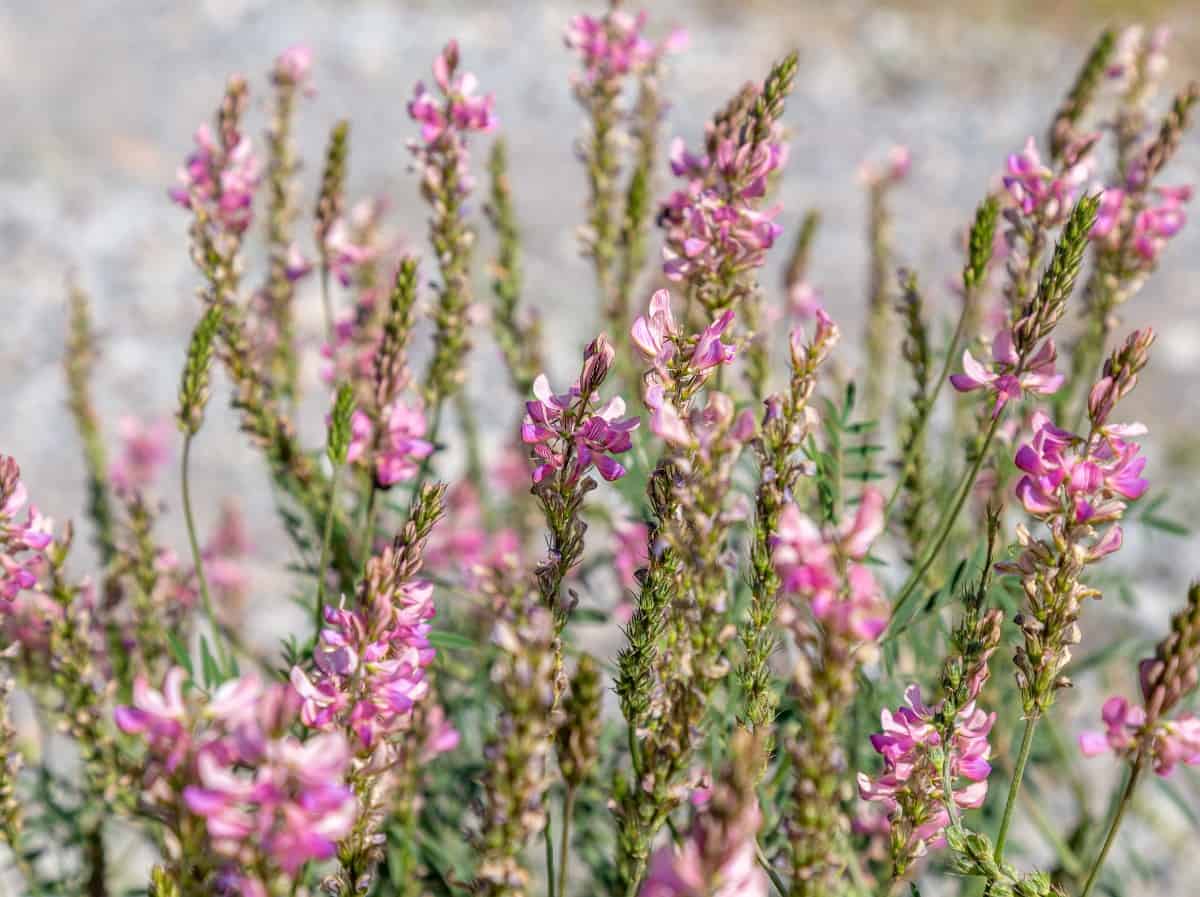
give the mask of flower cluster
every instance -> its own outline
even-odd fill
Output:
[[[202,704],[185,697],[186,672],[177,666],[167,673],[162,691],[153,690],[142,675],[135,680],[132,705],[117,707],[114,719],[125,734],[140,736],[146,742],[146,793],[160,815],[182,835],[194,829],[190,819],[203,819],[212,867],[206,871],[213,883],[246,897],[267,895],[277,874],[294,876],[306,862],[332,859],[338,841],[349,834],[357,814],[356,797],[343,781],[350,758],[350,747],[340,733],[322,734],[302,741],[289,733],[300,699],[287,684],[264,688],[253,673],[224,683]]]
[[[44,563],[44,552],[52,541],[52,522],[38,512],[35,506],[30,505],[23,523],[17,517],[28,501],[27,489],[21,480],[19,466],[13,458],[0,454],[0,598],[12,603],[22,591],[34,589],[39,580]]]
[[[142,491],[153,485],[169,458],[169,441],[172,428],[169,420],[163,419],[146,422],[131,416],[125,416],[118,422],[122,446],[121,454],[110,466],[109,477],[115,489],[124,494],[131,495]]]
[[[494,112],[494,98],[492,94],[476,95],[478,81],[472,73],[458,73],[459,51],[457,41],[450,41],[435,59],[433,66],[434,80],[440,95],[434,93],[422,82],[417,83],[408,106],[409,116],[421,125],[421,143],[410,146],[420,164],[426,186],[435,190],[443,177],[435,158],[440,155],[451,155],[457,160],[457,189],[464,195],[470,191],[471,185],[464,136],[472,131],[487,133],[495,128],[497,121]]]
[[[1104,427],[1088,440],[1055,426],[1045,412],[1037,411],[1032,417],[1033,439],[1019,448],[1015,457],[1016,466],[1025,473],[1017,485],[1016,493],[1027,513],[1037,518],[1048,521],[1066,513],[1074,523],[1098,524],[1118,519],[1125,509],[1126,501],[1140,497],[1149,485],[1141,476],[1146,458],[1139,456],[1139,445],[1128,438],[1146,433],[1145,426],[1134,424]],[[1118,528],[1105,541],[1104,549],[1097,548],[1101,555],[1119,547],[1121,539]]]
[[[1185,204],[1191,200],[1193,191],[1189,185],[1177,187],[1156,187],[1152,192],[1157,201],[1148,205],[1143,195],[1135,204],[1128,190],[1114,187],[1104,191],[1096,222],[1091,231],[1092,238],[1108,251],[1121,252],[1130,268],[1138,270],[1151,270],[1170,239],[1179,233],[1186,222]]]
[[[1105,732],[1091,731],[1082,733],[1079,738],[1079,745],[1083,755],[1091,757],[1110,751],[1121,756],[1134,756],[1143,745],[1147,745],[1157,774],[1164,777],[1169,776],[1178,764],[1200,765],[1200,719],[1190,713],[1184,714],[1173,720],[1160,720],[1148,727],[1146,709],[1132,704],[1121,696],[1112,696],[1103,704],[1101,716],[1105,726]]]
[[[1064,381],[1064,375],[1055,372],[1056,351],[1053,340],[1047,339],[1024,365],[1014,347],[1013,333],[1004,328],[992,340],[992,364],[990,368],[978,361],[969,350],[964,350],[962,362],[964,371],[949,378],[954,388],[962,393],[984,388],[995,395],[992,417],[996,419],[1008,402],[1020,400],[1024,394],[1050,395],[1058,391]]]
[[[880,802],[888,812],[892,828],[893,852],[900,846],[910,859],[923,856],[927,849],[945,845],[944,831],[951,820],[945,804],[945,783],[966,779],[965,785],[953,787],[954,802],[960,809],[981,807],[987,794],[987,780],[991,771],[989,734],[996,718],[996,713],[987,714],[971,701],[955,715],[953,736],[944,744],[935,724],[939,708],[927,706],[923,701],[918,686],[912,685],[905,692],[906,704],[893,713],[886,709],[881,712],[882,731],[871,737],[872,746],[884,759],[884,771],[877,778],[858,773],[859,793],[864,800]]]
[[[586,348],[581,376],[567,393],[554,394],[544,373],[534,381],[534,399],[526,403],[526,414],[521,430],[522,441],[531,447],[536,464],[532,475],[535,485],[563,470],[568,484],[576,483],[593,465],[608,482],[616,480],[625,475],[625,468],[614,456],[630,451],[632,444],[631,435],[641,421],[636,417],[623,417],[626,403],[619,397],[614,397],[597,409],[596,390],[607,374],[616,352],[602,334]]]
[[[1022,152],[1008,155],[1003,183],[1017,209],[1026,217],[1037,217],[1044,225],[1049,226],[1064,220],[1081,188],[1091,177],[1093,169],[1088,151],[1092,142],[1091,138],[1067,150],[1068,162],[1058,173],[1043,163],[1033,137],[1029,137]]]
[[[761,143],[738,143],[729,137],[718,140],[713,154],[692,155],[678,139],[672,146],[671,165],[674,174],[687,178],[686,186],[673,192],[664,203],[659,217],[666,230],[663,272],[670,281],[708,281],[731,278],[743,272],[763,266],[767,252],[783,230],[775,221],[779,208],[758,209],[758,203],[766,194],[768,177],[786,163],[788,146],[778,137]]]
[[[225,228],[234,233],[243,233],[250,225],[253,214],[253,199],[261,178],[261,166],[249,137],[235,134],[222,136],[218,142],[208,124],[202,124],[194,134],[195,149],[178,173],[179,186],[169,191],[170,198],[183,208],[192,209],[200,206]]]
[[[436,656],[427,639],[434,611],[431,582],[417,580],[400,584],[393,590],[377,590],[369,606],[360,612],[330,607],[325,608],[326,627],[321,632],[313,657],[316,669],[312,677],[297,665],[291,672],[291,682],[303,700],[301,718],[307,726],[324,731],[349,731],[357,737],[359,750],[369,753],[377,744],[408,728],[414,706],[429,693],[424,671]]]
[[[426,439],[427,423],[423,407],[418,403],[409,403],[402,399],[397,399],[385,409],[376,434],[376,427],[366,413],[359,409],[353,413],[351,425],[351,440],[347,457],[348,462],[373,463],[375,479],[378,485],[385,487],[411,480],[417,475],[420,463],[433,452],[434,445]]]
[[[565,46],[577,52],[584,66],[584,77],[588,84],[605,83],[641,70],[652,63],[663,53],[680,49],[686,41],[686,33],[676,30],[660,45],[655,44],[642,34],[647,20],[646,12],[640,12],[635,15],[619,9],[614,9],[602,18],[583,14],[573,17],[568,24],[564,36]]]
[[[875,488],[866,488],[855,516],[836,529],[824,531],[792,503],[781,511],[778,530],[773,542],[773,558],[784,590],[804,598],[815,618],[850,639],[872,642],[882,633],[890,618],[890,606],[869,568],[861,562],[883,527],[883,495]],[[843,576],[841,562],[846,562]]]

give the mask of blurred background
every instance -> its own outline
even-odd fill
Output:
[[[104,347],[96,398],[112,435],[120,415],[168,416],[173,412],[182,352],[197,315],[194,273],[186,251],[187,217],[165,196],[197,124],[210,118],[228,73],[243,72],[256,92],[248,130],[258,138],[265,126],[266,73],[277,52],[298,41],[314,47],[317,96],[300,104],[297,135],[305,166],[305,211],[314,201],[324,137],[335,118],[352,120],[350,195],[387,197],[390,228],[399,239],[421,244],[425,219],[405,143],[415,133],[404,106],[442,42],[458,37],[465,65],[495,97],[502,130],[509,142],[515,199],[526,239],[527,301],[540,309],[551,349],[552,380],[565,378],[596,326],[591,271],[577,249],[585,179],[572,151],[582,120],[566,81],[574,63],[560,40],[568,16],[590,7],[567,3],[202,0],[184,3],[0,0],[0,290],[7,310],[0,338],[0,450],[18,457],[31,492],[48,513],[62,520],[84,506],[84,483],[61,375],[65,279],[70,272],[91,295]],[[1104,25],[1169,23],[1173,30],[1166,93],[1200,74],[1200,20],[1195,2],[968,0],[953,3],[768,0],[692,3],[656,0],[649,6],[652,36],[682,24],[690,32],[691,47],[673,60],[663,88],[674,101],[664,133],[695,139],[708,115],[745,80],[763,77],[772,59],[792,47],[800,50],[798,83],[785,113],[793,150],[782,187],[783,225],[792,231],[806,208],[819,207],[824,219],[810,276],[846,335],[844,357],[854,360],[866,291],[865,197],[855,170],[897,142],[911,148],[914,170],[892,196],[897,259],[919,271],[932,309],[947,314],[955,300],[945,283],[961,266],[957,242],[977,201],[1028,135],[1041,136],[1091,42]],[[1162,513],[1187,522],[1200,515],[1200,280],[1200,226],[1192,225],[1168,247],[1160,272],[1126,309],[1127,326],[1155,326],[1161,337],[1133,404],[1152,431],[1147,443],[1153,488],[1170,493]],[[279,593],[287,588],[276,563],[284,545],[261,460],[246,447],[222,401],[216,401],[193,458],[201,531],[209,530],[225,495],[241,500],[260,559],[250,626],[268,649],[278,636]],[[1136,603],[1108,600],[1099,616],[1106,636],[1158,633],[1189,578],[1200,573],[1200,539],[1149,535],[1138,527],[1120,561],[1136,572]],[[471,395],[495,411],[492,428],[511,426],[517,409],[490,344],[477,353]],[[300,295],[302,325],[310,339],[309,406],[300,426],[310,445],[320,440],[324,399],[316,395],[320,305],[311,280]],[[1169,857],[1171,844],[1197,843],[1187,801],[1161,809],[1182,840],[1146,844],[1145,863]],[[1200,172],[1200,141],[1192,134],[1162,182],[1195,183]],[[493,242],[481,226],[479,295],[486,296],[484,264]],[[177,548],[185,546],[175,513],[165,522]],[[764,282],[778,284],[781,252]],[[1194,882],[1176,883],[1179,897],[1196,893]]]

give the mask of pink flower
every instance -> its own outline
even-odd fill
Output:
[[[420,81],[415,87],[413,97],[408,106],[410,117],[422,124],[421,139],[426,144],[433,144],[449,134],[468,131],[490,132],[496,125],[493,95],[475,96],[478,82],[472,73],[457,73],[459,54],[457,41],[450,41],[435,59],[433,66],[435,82],[442,96],[439,101]]]
[[[751,803],[740,816],[716,825],[705,825],[706,819],[698,819],[680,848],[669,842],[660,847],[651,857],[645,879],[639,892],[639,897],[767,897],[769,886],[767,876],[757,862],[757,833],[761,823],[761,814],[756,803]]]
[[[949,380],[957,391],[966,392],[984,388],[996,394],[992,417],[997,417],[1009,401],[1018,400],[1026,393],[1043,395],[1055,393],[1064,382],[1064,376],[1055,372],[1056,349],[1052,340],[1047,339],[1022,368],[1015,348],[1011,332],[1006,329],[1000,331],[993,340],[992,349],[993,367],[989,369],[975,359],[969,350],[964,350],[963,359],[964,373],[952,375]]]
[[[950,821],[943,803],[943,772],[934,752],[949,751],[949,771],[951,783],[964,778],[965,783],[953,790],[955,802],[960,808],[978,808],[983,804],[987,791],[987,779],[991,771],[989,734],[997,716],[980,710],[972,701],[955,714],[953,734],[945,746],[935,724],[940,706],[930,707],[924,704],[918,686],[912,685],[905,692],[906,704],[893,713],[885,708],[881,711],[882,731],[870,737],[872,746],[884,759],[884,772],[873,778],[860,771],[858,778],[860,796],[867,801],[879,802],[886,810],[893,830],[902,824],[908,837],[907,848],[911,857],[920,857],[931,847],[945,845],[944,830]]]
[[[583,369],[580,378],[567,393],[553,394],[545,374],[538,375],[533,385],[534,399],[526,403],[526,413],[521,430],[522,441],[531,447],[535,466],[532,476],[535,485],[570,466],[566,471],[567,483],[576,483],[593,465],[608,482],[618,479],[627,472],[614,456],[628,452],[632,447],[631,435],[640,422],[638,417],[622,418],[626,404],[617,396],[598,408],[593,407],[597,400],[594,389],[604,377],[612,361],[614,349],[602,335],[585,350]],[[591,391],[585,396],[581,391],[580,383],[588,383]]]
[[[17,517],[28,501],[27,491],[21,480],[19,466],[13,458],[0,454],[0,598],[11,603],[22,591],[36,589],[47,564],[45,552],[53,540],[53,521],[39,513],[35,506],[30,505],[23,523]]]
[[[655,384],[668,385],[675,376],[704,379],[715,369],[734,360],[736,351],[733,345],[724,343],[720,340],[733,321],[733,311],[729,310],[719,316],[693,340],[684,336],[679,330],[672,315],[670,293],[666,289],[655,291],[650,301],[648,314],[636,318],[630,333],[634,346],[645,359],[655,366]],[[684,358],[688,360],[672,364],[674,360]]]
[[[1004,185],[1018,209],[1026,216],[1038,215],[1049,224],[1057,223],[1066,216],[1078,190],[1090,177],[1092,165],[1085,152],[1067,153],[1068,158],[1076,156],[1063,173],[1057,175],[1042,162],[1033,137],[1029,137],[1022,153],[1008,155],[1007,172],[1003,179]]]
[[[181,668],[174,667],[167,673],[162,692],[151,690],[144,675],[137,676],[133,683],[132,706],[118,706],[114,712],[115,723],[123,733],[144,735],[151,752],[162,758],[167,774],[174,771],[190,749],[187,727],[188,715],[183,701],[182,688],[187,673]]]
[[[613,528],[617,544],[614,561],[619,581],[623,587],[630,589],[637,587],[636,571],[645,565],[648,559],[648,527],[644,523],[633,521],[626,521]]]
[[[670,293],[663,288],[654,292],[650,301],[648,314],[637,318],[631,328],[631,338],[636,349],[649,361],[657,367],[661,367],[675,355],[675,341],[678,337],[679,333],[672,314]]]
[[[300,88],[308,95],[315,93],[310,81],[313,58],[312,48],[304,44],[297,44],[287,48],[276,60],[272,78],[278,83],[290,84]]]
[[[875,488],[865,489],[856,515],[835,530],[823,531],[792,503],[784,507],[773,543],[773,559],[784,589],[805,599],[814,617],[850,638],[862,641],[874,641],[885,629],[890,618],[890,607],[869,568],[860,563],[882,529],[883,497]],[[846,559],[844,579],[839,567],[838,558]]]
[[[1016,493],[1028,513],[1042,519],[1058,517],[1064,507],[1071,510],[1073,522],[1101,523],[1119,518],[1125,507],[1125,501],[1139,498],[1148,489],[1148,482],[1140,476],[1145,466],[1145,458],[1139,456],[1139,444],[1116,436],[1112,428],[1102,428],[1089,442],[1052,424],[1044,411],[1033,415],[1033,440],[1021,446],[1015,457],[1016,466],[1027,474],[1018,483]],[[1137,435],[1145,431],[1141,426],[1129,426],[1116,431],[1129,435]]]
[[[353,281],[355,271],[362,265],[373,258],[375,254],[374,249],[368,245],[358,245],[353,242],[349,228],[344,219],[339,217],[333,223],[329,230],[326,240],[325,250],[330,270],[343,286],[349,286]]]
[[[198,203],[221,225],[234,233],[241,234],[249,227],[252,219],[253,196],[260,182],[260,165],[249,138],[241,137],[227,149],[217,144],[208,125],[202,124],[194,134],[196,149],[188,158],[176,177],[181,186],[168,191],[173,201],[190,210]]]
[[[584,65],[586,82],[593,83],[617,79],[629,73],[639,71],[649,65],[661,54],[683,49],[687,41],[686,33],[681,30],[673,31],[663,43],[656,46],[641,34],[648,18],[644,12],[633,15],[619,9],[614,9],[602,17],[579,15],[572,18],[568,24],[564,37],[567,47],[576,51]]]
[[[869,186],[889,186],[897,183],[905,179],[911,171],[912,161],[910,148],[903,145],[895,145],[889,150],[885,161],[883,165],[873,162],[863,163],[859,170],[859,176],[863,183]]]
[[[168,443],[172,429],[170,422],[162,418],[148,423],[131,416],[124,416],[119,423],[119,430],[122,441],[121,455],[110,467],[109,476],[118,492],[133,493],[141,491],[152,485],[169,458]]]
[[[416,580],[399,585],[393,595],[382,594],[363,612],[327,607],[325,611],[326,628],[322,629],[314,655],[316,670],[312,677],[298,666],[291,671],[291,682],[303,701],[301,717],[306,725],[324,731],[346,731],[354,734],[361,750],[368,752],[381,740],[408,727],[414,706],[429,693],[425,670],[436,655],[428,640],[433,614],[432,583]]]
[[[1148,748],[1153,759],[1156,773],[1163,777],[1169,776],[1178,764],[1200,765],[1200,719],[1189,713],[1172,720],[1160,720],[1148,728],[1145,710],[1118,696],[1112,696],[1103,704],[1101,716],[1105,726],[1105,732],[1088,731],[1079,735],[1079,748],[1084,755],[1090,757],[1111,751],[1121,757],[1132,757],[1144,745]]]

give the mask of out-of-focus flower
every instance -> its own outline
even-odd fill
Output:
[[[781,512],[779,527],[773,541],[773,559],[784,589],[805,599],[814,617],[850,638],[872,642],[884,631],[890,618],[890,607],[869,568],[860,563],[883,526],[883,496],[875,488],[865,489],[856,514],[837,529],[824,531],[790,502]],[[839,559],[846,561],[844,577],[839,566]]]
[[[146,422],[131,416],[124,416],[119,423],[119,431],[122,442],[121,454],[110,467],[109,476],[115,488],[121,492],[134,493],[152,486],[169,458],[168,444],[172,428],[170,422],[165,419]]]
[[[1025,216],[1039,216],[1047,225],[1059,222],[1067,215],[1078,192],[1092,175],[1092,161],[1086,150],[1090,140],[1080,146],[1069,149],[1066,154],[1069,163],[1062,172],[1057,174],[1043,163],[1033,137],[1029,137],[1022,152],[1008,155],[1003,183],[1016,207]]]
[[[1110,751],[1120,756],[1132,756],[1142,744],[1147,744],[1157,774],[1164,777],[1169,776],[1178,764],[1200,765],[1200,719],[1189,713],[1172,720],[1160,720],[1147,728],[1147,716],[1144,708],[1132,704],[1123,697],[1113,696],[1104,703],[1101,714],[1105,727],[1104,732],[1092,731],[1084,732],[1079,737],[1079,745],[1083,755],[1091,757]]]
[[[252,219],[254,194],[261,180],[261,164],[253,149],[250,138],[242,136],[226,155],[217,143],[208,124],[202,124],[194,134],[196,149],[187,159],[177,176],[180,186],[169,191],[170,198],[183,208],[191,209],[198,203],[204,206],[215,219],[232,232],[242,234],[249,226]]]
[[[50,519],[40,514],[35,506],[30,505],[23,523],[18,517],[28,500],[27,490],[20,478],[20,467],[13,458],[0,454],[0,598],[11,603],[23,590],[32,590],[37,586],[45,566],[45,551],[53,540],[53,524]]]

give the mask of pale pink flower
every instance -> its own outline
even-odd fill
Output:
[[[1169,776],[1178,764],[1200,765],[1200,720],[1188,712],[1173,720],[1160,720],[1148,727],[1144,708],[1132,704],[1122,697],[1113,695],[1104,703],[1101,715],[1106,728],[1104,732],[1088,731],[1081,734],[1078,739],[1081,752],[1089,758],[1110,751],[1122,757],[1131,757],[1144,745],[1148,747],[1157,774],[1163,777]]]
[[[109,476],[115,488],[120,492],[133,493],[141,491],[152,485],[169,459],[168,445],[172,428],[168,420],[162,419],[146,422],[132,416],[123,416],[119,423],[119,431],[122,442],[121,452],[118,458],[110,467]]]

